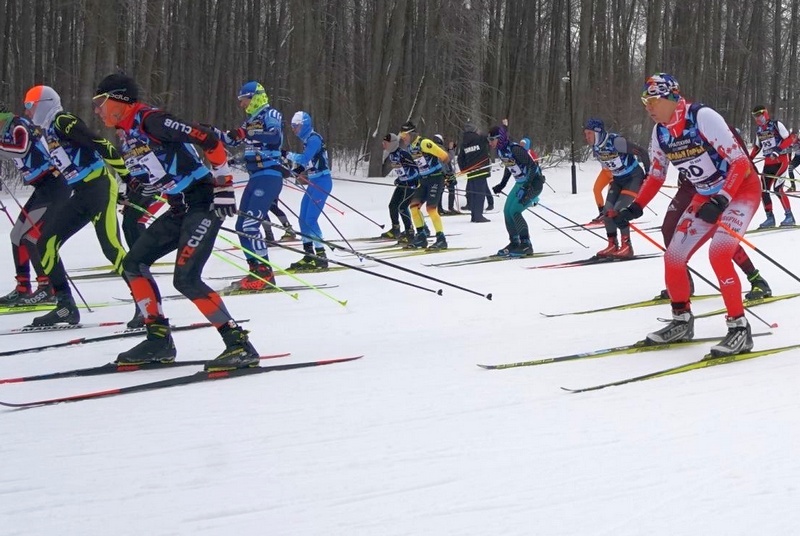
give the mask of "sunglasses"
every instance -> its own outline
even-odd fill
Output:
[[[107,101],[110,97],[110,93],[102,93],[92,98],[92,105],[94,109],[99,108],[103,106]]]
[[[658,101],[661,97],[659,96],[643,96],[642,95],[641,100],[644,106],[646,107],[653,104]]]
[[[491,142],[492,141],[496,141],[500,139],[500,136],[489,136],[488,135],[487,140]]]
[[[764,111],[761,111],[757,112],[752,112],[752,115],[755,117],[759,117],[763,116],[765,112]]]

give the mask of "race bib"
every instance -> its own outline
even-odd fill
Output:
[[[151,181],[157,181],[168,174],[167,173],[158,159],[153,152],[149,152],[142,155],[138,158],[138,163],[147,170],[151,177]]]

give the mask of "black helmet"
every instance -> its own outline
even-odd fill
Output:
[[[107,76],[101,81],[96,90],[95,96],[105,95],[110,99],[129,104],[139,101],[139,89],[134,79],[124,74],[116,73]]]

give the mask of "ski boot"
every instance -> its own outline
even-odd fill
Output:
[[[284,225],[285,231],[283,235],[281,236],[280,240],[281,242],[297,240],[297,236],[290,224],[286,223],[288,224]]]
[[[789,210],[785,212],[785,218],[780,224],[781,227],[791,227],[795,226],[796,223],[792,213],[791,210]]]
[[[603,258],[611,256],[619,249],[619,247],[616,236],[608,236],[608,244],[605,248],[601,250],[596,253],[596,257],[603,257]]]
[[[329,267],[328,261],[325,249],[322,247],[318,248],[315,248],[315,253],[316,257],[314,260],[316,270],[327,270]]]
[[[229,370],[259,366],[260,361],[258,353],[248,339],[247,332],[237,325],[231,326],[232,321],[220,328],[220,333],[226,346],[225,350],[216,358],[206,363],[205,370],[211,372]]]
[[[20,304],[21,300],[29,298],[32,295],[30,281],[28,276],[18,275],[16,277],[17,283],[16,287],[10,292],[4,296],[0,297],[0,306],[8,307]]]
[[[404,231],[398,238],[397,245],[402,246],[407,246],[410,242],[414,240],[415,235],[414,230],[409,228]]]
[[[774,215],[772,212],[767,212],[767,217],[765,221],[758,226],[758,229],[766,229],[775,227],[776,223]]]
[[[604,210],[602,206],[600,206],[599,208],[598,206],[599,214],[595,218],[590,221],[588,225],[595,226],[604,224]]]
[[[272,269],[268,266],[261,263],[253,262],[249,264],[250,272],[245,277],[231,285],[234,288],[242,290],[259,291],[275,287],[275,277]]]
[[[668,325],[661,329],[651,333],[646,336],[646,340],[648,344],[663,344],[691,340],[694,335],[693,329],[694,321],[694,315],[689,311],[677,312],[673,310],[673,319]]]
[[[423,229],[419,229],[413,239],[405,246],[409,249],[425,249],[427,246],[427,238]]]
[[[271,224],[264,222],[266,223],[262,223],[262,227],[264,232],[264,238],[265,242],[270,243],[275,242],[275,238],[273,228]]]
[[[443,232],[437,232],[435,236],[435,241],[427,248],[430,250],[447,250],[448,246],[445,236]]]
[[[147,334],[146,339],[127,351],[119,354],[115,362],[118,365],[139,365],[149,363],[158,363],[169,364],[175,361],[176,351],[169,324],[168,319],[161,317],[146,325]]]
[[[290,265],[288,269],[294,271],[310,271],[314,270],[315,264],[313,243],[309,242],[307,243],[303,243],[303,249],[306,255],[298,261]]]
[[[51,303],[55,304],[55,295],[48,277],[44,276],[45,277],[37,277],[37,289],[28,296],[20,301],[19,304],[27,306]]]
[[[772,292],[770,287],[764,278],[760,274],[758,270],[748,277],[748,280],[751,284],[751,290],[745,294],[745,299],[747,301],[764,299],[772,296]]]
[[[131,320],[126,323],[127,329],[141,329],[145,327],[145,319],[138,307],[137,303],[134,303],[135,310],[134,315]]]
[[[748,352],[753,349],[754,345],[750,326],[748,320],[743,316],[735,318],[726,317],[726,324],[728,328],[728,332],[725,338],[719,343],[711,348],[711,354],[712,358],[735,355]]]
[[[423,231],[426,238],[426,239],[431,237],[431,232],[427,224],[424,224]]]
[[[60,291],[56,293],[56,308],[44,315],[33,319],[31,325],[36,326],[52,326],[59,323],[64,323],[74,325],[80,323],[80,314],[74,300],[69,291]]]
[[[632,246],[630,242],[630,236],[626,235],[623,235],[621,241],[620,247],[615,251],[608,254],[609,257],[624,259],[628,259],[634,257],[634,252]]]
[[[670,296],[667,289],[663,289],[658,295],[653,298],[655,300],[670,300]],[[691,273],[687,271],[687,275],[689,280],[690,292],[690,296],[694,296],[695,290],[693,279]]]
[[[400,237],[401,233],[399,225],[393,225],[391,229],[381,234],[379,238],[393,239],[397,239]]]
[[[531,241],[532,240],[523,238],[518,245],[518,247],[510,253],[512,257],[528,257],[533,256],[534,252]]]
[[[509,257],[513,256],[515,252],[521,251],[521,244],[518,240],[511,239],[510,243],[506,246],[497,251],[496,256],[503,257]]]

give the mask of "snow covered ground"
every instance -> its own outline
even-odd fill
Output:
[[[564,231],[589,247],[585,249],[528,213],[536,250],[570,252],[565,256],[436,269],[422,264],[490,254],[507,243],[501,214],[493,214],[491,224],[471,224],[465,215],[444,219],[451,247],[481,248],[393,260],[398,264],[482,293],[493,293],[491,300],[368,261],[371,270],[443,292],[442,297],[351,270],[300,276],[311,282],[339,285],[328,292],[347,306],[308,290],[296,301],[279,294],[227,298],[228,307],[237,318],[248,318],[254,344],[263,353],[292,352],[286,363],[365,354],[355,362],[21,411],[0,411],[0,533],[4,535],[412,535],[555,535],[792,534],[800,523],[799,350],[585,394],[568,394],[559,387],[582,387],[653,371],[701,358],[710,345],[510,370],[486,371],[474,364],[529,360],[631,343],[660,326],[657,316],[669,316],[668,306],[546,319],[538,312],[566,312],[652,298],[663,286],[662,259],[556,270],[524,268],[590,256],[605,243],[588,232]],[[125,339],[0,359],[0,378],[104,364],[136,342]],[[186,368],[0,386],[0,400],[15,402],[129,385],[190,373]],[[541,203],[581,223],[595,216],[591,187],[598,167],[589,163],[579,168],[579,195],[569,194],[569,169],[550,170]],[[335,195],[379,222],[388,223],[389,187],[335,181]],[[756,314],[781,326],[770,336],[756,339],[757,349],[798,343],[797,299],[757,307]],[[798,230],[752,235],[755,245],[799,274]],[[175,334],[180,359],[212,358],[223,348],[212,328]],[[73,269],[107,263],[88,228],[64,246],[65,264]],[[348,237],[376,236],[382,230],[331,199],[330,220]],[[127,294],[121,280],[79,281],[88,302],[106,302]],[[0,350],[72,339],[78,332],[0,336]],[[799,284],[755,253],[752,257],[777,294],[797,291]],[[204,320],[189,301],[165,301],[166,313],[176,325]],[[123,304],[83,314],[86,322],[129,320],[133,307]],[[696,321],[696,337],[725,335],[724,319],[720,316]],[[643,228],[660,224],[668,199],[660,195],[642,219]],[[0,256],[3,292],[11,289],[13,272],[10,254]],[[233,275],[230,265],[213,256],[206,269],[207,276]],[[23,326],[35,315],[0,316],[0,329]],[[697,254],[691,266],[713,280],[705,248]],[[299,255],[273,249],[272,260],[285,267]],[[696,313],[722,307],[718,298],[696,302]],[[569,223],[540,207],[534,212],[560,226]],[[633,238],[638,254],[658,251],[639,237]],[[81,329],[80,336],[99,336],[116,328]],[[285,188],[283,199],[296,208],[300,195]],[[164,294],[174,293],[169,275],[158,277]],[[755,332],[767,331],[766,325],[750,317]],[[5,224],[0,243],[7,244],[10,224]],[[278,275],[279,284],[295,284],[288,276]],[[327,237],[338,237],[325,221]],[[712,291],[699,281],[699,293]]]

